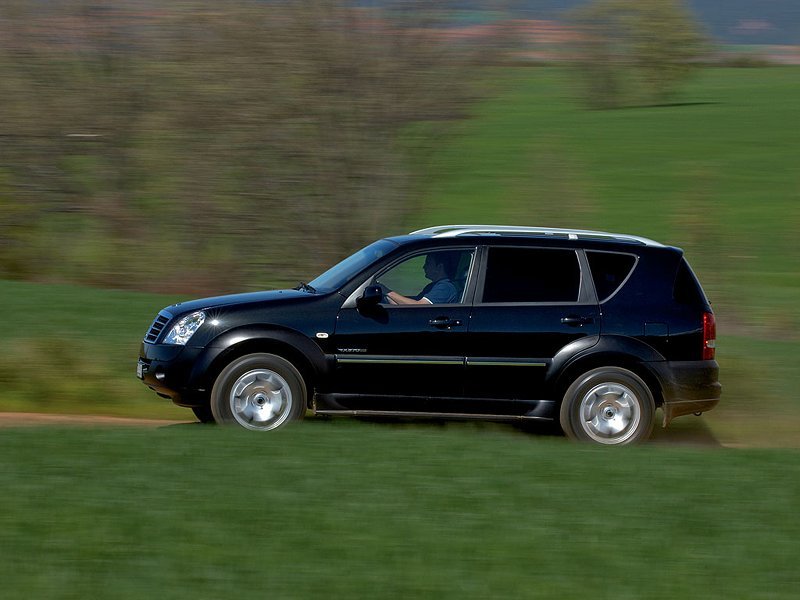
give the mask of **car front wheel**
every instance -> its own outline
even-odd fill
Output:
[[[567,390],[562,401],[560,416],[561,426],[567,436],[573,439],[608,445],[621,445],[632,444],[648,438],[652,430],[655,411],[655,404],[652,393],[642,379],[631,371],[617,367],[603,367],[586,372],[576,379]]]
[[[260,353],[247,355],[235,360],[222,370],[213,387],[211,397],[211,409],[215,420],[221,424],[237,425],[250,430],[267,431],[279,428],[289,422],[302,419],[306,409],[306,387],[301,375],[293,365],[278,355]]]

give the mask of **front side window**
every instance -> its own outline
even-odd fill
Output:
[[[384,288],[384,305],[411,305],[450,304],[463,302],[467,279],[474,256],[474,248],[461,250],[437,250],[413,256],[391,268],[376,278],[376,283]]]
[[[577,302],[579,298],[581,274],[577,255],[575,251],[571,250],[532,248],[515,248],[495,247],[489,249],[485,280],[482,298],[482,303],[546,303]]]

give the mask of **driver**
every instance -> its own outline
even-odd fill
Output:
[[[433,304],[458,302],[458,289],[453,280],[460,256],[460,252],[436,252],[427,255],[423,268],[425,277],[431,281],[417,295],[410,297],[404,296],[394,291],[385,290],[385,294],[390,304],[400,305],[405,304]]]

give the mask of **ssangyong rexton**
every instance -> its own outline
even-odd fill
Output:
[[[557,421],[569,437],[604,444],[627,444],[648,438],[659,406],[665,427],[674,417],[711,410],[718,402],[721,391],[715,354],[715,319],[708,300],[680,249],[635,236],[590,231],[500,226],[453,225],[430,228],[374,242],[316,278],[293,289],[240,294],[184,302],[167,307],[158,314],[142,344],[136,373],[153,391],[193,410],[197,418],[265,432],[302,418],[306,414],[500,420]]]

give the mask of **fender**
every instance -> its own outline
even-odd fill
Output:
[[[666,361],[665,357],[649,345],[635,338],[617,335],[605,335],[583,338],[575,341],[561,349],[554,358],[545,380],[548,389],[558,391],[568,385],[576,375],[596,367],[610,365],[629,367],[643,363]],[[654,376],[651,369],[645,367],[646,375]]]
[[[327,375],[331,368],[330,362],[320,347],[305,335],[295,330],[277,325],[261,324],[254,324],[235,328],[224,332],[209,342],[194,363],[190,377],[190,381],[195,383],[195,387],[206,387],[210,386],[218,371],[238,354],[272,350],[295,362],[302,361],[306,364],[296,364],[297,369],[310,371],[309,375],[316,379]]]

